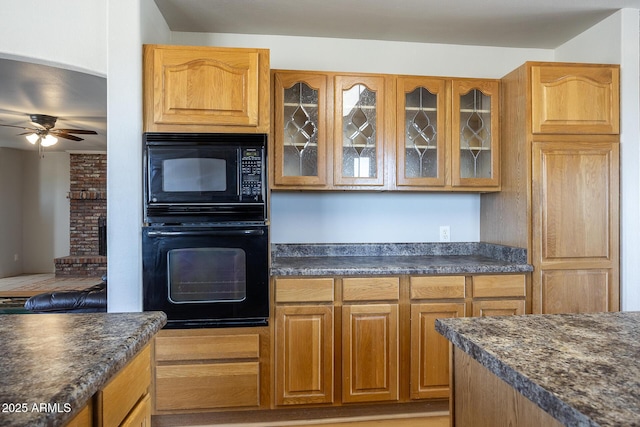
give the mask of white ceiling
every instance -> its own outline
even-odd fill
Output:
[[[172,31],[308,36],[472,45],[513,47],[555,48],[621,8],[640,8],[640,0],[312,0],[154,0]]]
[[[68,150],[83,151],[106,151],[107,125],[106,121],[107,101],[107,87],[105,78],[74,71],[32,63],[0,58],[0,124],[33,128],[29,114],[43,114],[59,117],[54,128],[71,129],[85,129],[97,131],[98,135],[78,135],[84,141],[71,141],[60,138],[56,145],[45,149],[45,151],[64,151]],[[0,126],[0,146],[24,150],[37,150],[37,147],[27,142],[25,136],[18,136],[25,130],[9,127]]]
[[[350,0],[155,0],[171,31],[284,35],[403,41],[450,44],[554,49],[621,8],[640,8],[640,0]],[[95,130],[99,135],[83,135],[85,141],[77,142],[63,140],[47,150],[106,150],[106,79],[74,71],[0,58],[0,124],[30,127],[29,114],[46,114],[58,117],[57,128],[78,128]],[[0,126],[0,146],[35,150],[20,133],[20,129]]]

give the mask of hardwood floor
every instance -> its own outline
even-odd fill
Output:
[[[435,415],[435,413],[423,416],[413,416],[405,418],[374,419],[354,418],[348,420],[344,419],[337,419],[285,421],[260,422],[250,423],[199,424],[198,427],[299,427],[311,427],[315,426],[322,427],[422,427],[449,427],[449,418],[448,414]],[[193,426],[191,425],[184,425],[184,427]],[[152,425],[157,426],[153,422]]]
[[[78,290],[85,289],[98,284],[102,281],[100,277],[57,277],[53,274],[29,274],[4,278],[0,278],[0,297],[30,297],[39,293],[70,290]]]
[[[153,416],[152,421],[152,427],[309,427],[449,427],[448,402],[434,402],[432,403],[370,406],[343,408],[337,407],[315,408],[302,408],[290,410],[277,410],[232,412]]]

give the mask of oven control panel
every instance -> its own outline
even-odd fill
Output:
[[[241,194],[243,199],[253,199],[257,201],[262,200],[263,165],[262,149],[258,148],[242,148],[241,163]]]

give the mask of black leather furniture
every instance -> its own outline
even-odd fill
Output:
[[[79,313],[106,312],[107,308],[107,295],[106,280],[101,283],[83,290],[60,291],[44,293],[36,295],[28,299],[25,303],[25,309],[37,313]]]

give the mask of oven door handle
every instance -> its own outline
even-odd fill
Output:
[[[235,230],[199,230],[177,231],[149,231],[147,236],[152,237],[177,236],[193,236],[197,237],[204,236],[260,236],[264,235],[264,229],[237,229]]]

